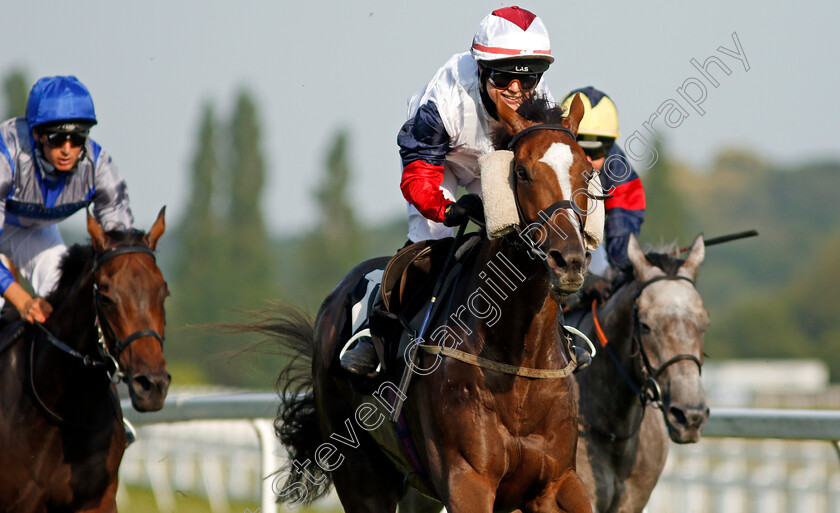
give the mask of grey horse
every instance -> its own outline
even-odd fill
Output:
[[[706,255],[702,236],[698,236],[684,261],[663,253],[644,253],[633,236],[628,243],[628,256],[633,266],[633,278],[617,287],[605,303],[568,319],[592,340],[600,342],[599,354],[587,370],[575,375],[580,417],[580,435],[577,450],[577,471],[585,483],[595,513],[640,513],[647,503],[665,464],[668,452],[668,438],[680,444],[697,442],[709,414],[700,377],[703,355],[704,332],[708,323],[708,314],[694,285],[698,269]],[[441,505],[411,489],[400,503],[400,512],[429,513],[440,511]],[[652,409],[662,409],[661,416]]]

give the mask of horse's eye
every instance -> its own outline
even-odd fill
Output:
[[[648,334],[652,331],[650,327],[650,326],[645,323],[641,322],[640,325],[640,329],[642,334],[644,335]]]
[[[524,166],[517,166],[515,169],[515,173],[518,180],[525,181],[529,180],[529,176],[527,171]]]
[[[115,304],[115,301],[100,292],[98,295],[98,299],[100,303],[104,306],[107,305],[111,305]]]

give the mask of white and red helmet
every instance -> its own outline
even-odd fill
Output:
[[[495,10],[484,18],[480,23],[475,33],[472,44],[471,53],[476,60],[490,63],[494,61],[525,58],[544,65],[543,69],[534,71],[542,72],[555,60],[552,56],[548,32],[542,20],[532,12],[516,6],[512,6]]]

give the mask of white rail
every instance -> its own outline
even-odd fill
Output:
[[[250,420],[256,431],[260,450],[260,472],[263,477],[271,475],[280,466],[274,453],[273,425],[269,419],[274,419],[279,402],[277,397],[270,393],[241,393],[213,395],[174,395],[167,398],[164,408],[157,412],[139,413],[132,409],[128,401],[123,401],[123,412],[130,421],[138,426],[154,424],[201,420]],[[703,432],[704,437],[830,441],[840,456],[840,411],[747,409],[713,408],[708,423]],[[263,479],[261,487],[261,512],[266,513],[277,511],[270,479]]]

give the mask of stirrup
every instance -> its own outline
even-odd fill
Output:
[[[136,441],[137,436],[136,435],[136,431],[133,425],[125,418],[123,418],[123,423],[125,431],[126,439],[126,448]]]
[[[372,341],[370,329],[362,329],[347,341],[339,355],[339,359],[342,369],[352,374],[372,378],[379,374],[381,370],[381,362],[378,361],[378,357]],[[366,344],[367,348],[363,348]]]
[[[582,346],[570,341],[571,346],[574,350],[574,357],[577,365],[573,373],[576,373],[587,368],[587,367],[591,365],[593,357],[597,354],[596,348],[588,337],[583,333],[577,329],[571,326],[563,325],[562,329],[584,340],[589,350],[584,346]]]

